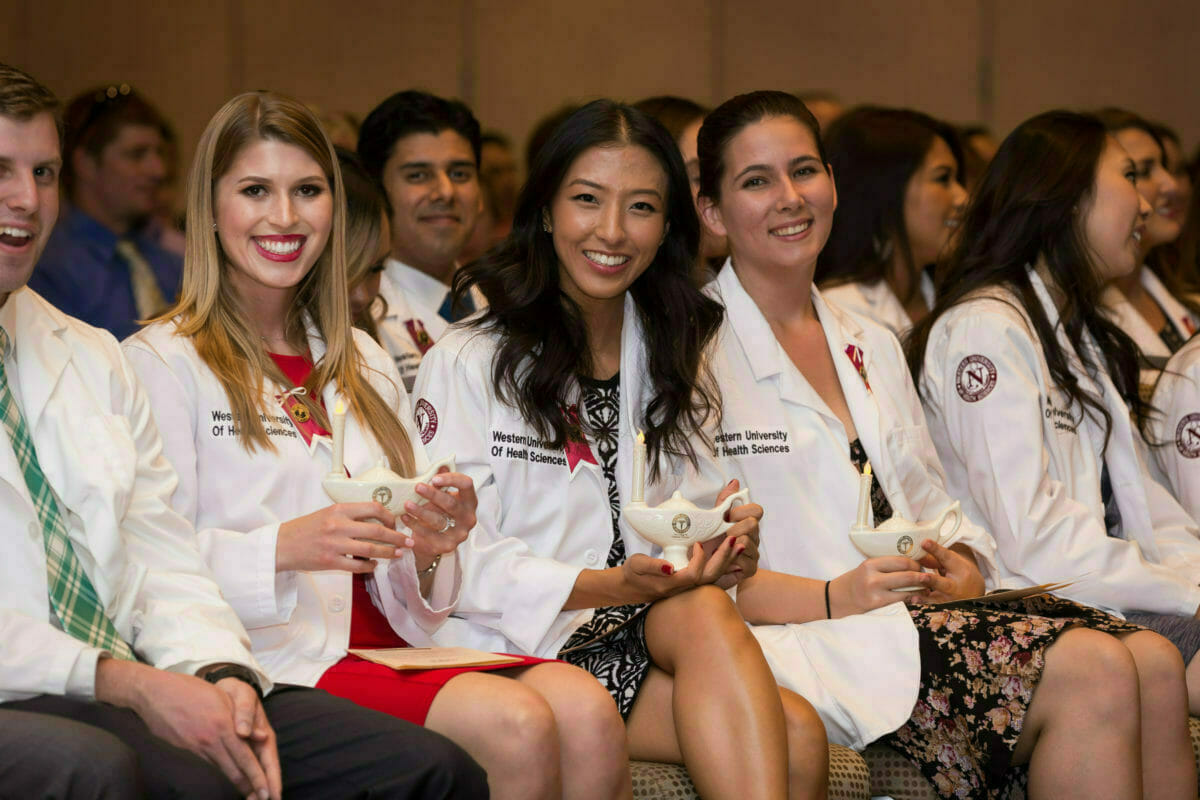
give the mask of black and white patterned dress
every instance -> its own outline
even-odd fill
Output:
[[[648,603],[596,609],[593,618],[574,632],[559,653],[560,658],[594,674],[614,697],[621,715],[627,719],[651,664],[645,640],[645,613]],[[612,539],[606,565],[614,568],[624,563],[626,555],[618,524],[620,508],[616,471],[619,430],[619,373],[608,380],[579,379],[582,390],[581,421],[591,434],[607,484],[612,517]]]

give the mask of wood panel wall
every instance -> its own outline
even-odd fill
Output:
[[[6,24],[0,27],[0,58],[25,67],[65,97],[94,85],[127,80],[143,91],[177,124],[187,154],[210,116],[233,93],[252,88],[273,88],[329,108],[364,113],[383,97],[401,88],[417,87],[461,97],[473,106],[483,123],[511,134],[520,146],[539,117],[564,103],[605,95],[634,100],[655,93],[677,93],[711,103],[752,88],[831,89],[849,101],[910,105],[955,121],[986,120],[1001,134],[1033,113],[1055,106],[1086,108],[1114,102],[1178,126],[1189,146],[1200,136],[1200,111],[1191,82],[1200,71],[1200,18],[1193,0],[849,0],[819,4],[753,0],[592,0],[586,4],[547,0],[386,0],[212,0],[208,3],[148,0],[6,0]]]

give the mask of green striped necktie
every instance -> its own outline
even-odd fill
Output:
[[[36,451],[26,423],[9,386],[3,360],[9,351],[10,340],[6,331],[0,327],[0,415],[42,526],[46,556],[49,593],[54,610],[67,633],[92,646],[106,650],[116,657],[135,661],[131,647],[121,639],[110,619],[105,615],[93,585],[84,571],[71,542],[60,510],[38,461]]]

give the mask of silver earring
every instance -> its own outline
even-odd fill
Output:
[[[542,223],[542,227],[543,231],[548,233],[552,232],[552,228],[547,220],[543,219]]]
[[[217,223],[214,221],[212,224],[212,230],[215,231],[217,230]]]

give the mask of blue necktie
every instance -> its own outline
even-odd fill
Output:
[[[438,315],[449,322],[456,322],[472,314],[476,310],[471,296],[469,292],[465,295],[457,306],[452,307],[452,291],[447,293],[441,306],[438,310]]]

